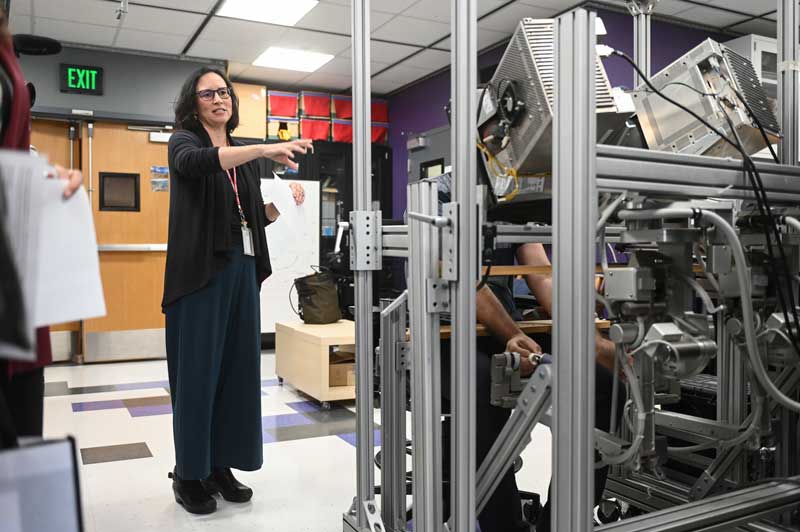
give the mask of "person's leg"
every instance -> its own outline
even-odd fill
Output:
[[[40,438],[43,433],[44,372],[44,368],[38,368],[32,370],[14,374],[7,383],[7,399],[13,423],[18,437],[29,437]]]
[[[8,381],[7,364],[5,361],[0,361],[0,449],[17,448],[17,438],[16,433],[12,419],[11,411],[8,405],[6,398]]]
[[[602,365],[595,363],[595,427],[605,431],[609,431],[612,403],[613,379],[613,373]],[[594,500],[596,506],[601,501],[609,471],[609,466],[594,470]],[[551,504],[551,496],[552,492],[551,488],[548,492],[548,499],[537,521],[536,532],[550,532]],[[620,396],[618,400],[618,418],[619,420],[624,403],[624,389],[620,385]],[[600,460],[599,454],[595,452],[595,460]]]
[[[227,337],[223,353],[212,423],[212,467],[216,470],[228,468],[250,471],[259,469],[263,462],[263,445],[261,411],[261,396],[260,301],[253,257],[240,256],[235,259],[237,275]]]
[[[479,339],[477,352],[476,377],[476,467],[479,468],[511,415],[511,410],[490,405],[491,391],[491,355],[504,351],[504,347],[488,339]],[[528,527],[523,521],[520,496],[512,466],[503,476],[497,488],[479,517],[481,532],[504,532],[527,531]]]
[[[211,432],[212,418],[218,379],[231,303],[231,294],[233,285],[231,268],[229,264],[224,270],[216,275],[207,286],[178,300],[166,309],[166,342],[173,414],[173,428],[176,458],[176,471],[181,480],[199,480],[208,477],[212,467]]]

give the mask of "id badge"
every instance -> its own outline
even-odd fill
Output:
[[[244,255],[249,256],[254,256],[253,244],[252,233],[249,227],[243,226],[241,227],[242,233],[243,251]]]

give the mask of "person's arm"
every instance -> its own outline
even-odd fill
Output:
[[[219,162],[222,169],[227,170],[260,158],[267,158],[296,170],[299,166],[294,160],[294,155],[298,153],[305,154],[313,146],[313,141],[309,139],[301,139],[292,141],[270,144],[259,144],[244,146],[232,146],[219,148]]]
[[[553,292],[552,275],[528,274],[525,277],[526,283],[531,291],[548,315],[552,316]],[[523,244],[518,250],[517,257],[519,263],[529,266],[552,266],[543,245],[536,243]],[[614,344],[596,331],[595,338],[597,361],[609,369],[613,370],[615,351]]]
[[[532,353],[541,353],[542,349],[536,342],[525,334],[507,312],[490,288],[484,286],[476,293],[476,309],[477,321],[486,327],[490,333],[506,345],[506,351],[519,353],[522,357],[521,366],[521,373],[523,377],[529,375],[536,369],[527,357]]]

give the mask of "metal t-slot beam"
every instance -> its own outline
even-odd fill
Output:
[[[595,85],[595,14],[582,9],[577,9],[557,18],[555,24],[555,108],[553,138],[554,302],[553,306],[555,379],[553,406],[554,499],[551,528],[560,532],[587,532],[593,530],[594,406],[594,309],[595,235],[597,219]]]
[[[370,523],[365,511],[364,503],[374,503],[374,477],[373,358],[372,293],[372,271],[366,268],[355,270],[355,314],[356,364],[357,468],[356,525],[359,530],[369,529]],[[353,135],[354,211],[371,211],[371,94],[370,71],[370,0],[353,0],[351,14],[352,29],[353,115]]]
[[[409,219],[409,239],[415,244],[409,248],[409,307],[412,360],[412,396],[413,496],[414,530],[420,532],[439,532],[443,522],[441,498],[442,480],[441,453],[441,380],[439,328],[440,322],[439,313],[428,312],[427,282],[438,276],[439,229],[423,221]],[[438,197],[436,184],[428,181],[419,181],[408,185],[408,199],[409,209],[424,214],[436,214]]]
[[[549,365],[541,365],[531,378],[519,397],[514,411],[487,455],[483,461],[477,474],[476,503],[476,512],[480,514],[505,474],[530,440],[531,432],[549,407],[551,402],[552,382],[552,371]]]
[[[627,0],[626,3],[630,12],[634,18],[634,60],[641,70],[649,77],[651,73],[650,63],[651,39],[651,19],[652,11],[659,0]],[[645,82],[634,70],[634,88]]]
[[[667,509],[598,528],[597,532],[716,532],[728,531],[737,526],[757,521],[762,518],[791,508],[800,503],[800,477],[794,477],[785,481],[775,481],[714,497],[679,507]]]
[[[782,163],[797,166],[800,159],[800,113],[800,105],[798,101],[800,94],[800,52],[798,48],[798,40],[800,36],[800,8],[796,0],[778,0],[778,101],[783,137],[779,147],[779,156]]]
[[[406,368],[404,347],[406,335],[406,312],[408,292],[404,291],[395,301],[381,300],[380,343],[382,455],[381,488],[383,522],[391,532],[405,530],[406,518],[406,386]]]
[[[451,154],[452,152],[454,198],[457,203],[457,261],[457,276],[444,274],[444,278],[457,279],[451,286],[451,299],[453,303],[453,334],[451,343],[452,377],[452,459],[451,463],[452,531],[475,531],[475,481],[476,459],[475,455],[476,349],[476,317],[475,286],[478,275],[477,192],[475,145],[476,132],[475,125],[477,105],[475,88],[477,84],[477,0],[451,0],[453,47],[451,54],[451,85],[452,105]]]

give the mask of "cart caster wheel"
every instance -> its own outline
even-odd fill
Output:
[[[284,384],[284,379],[281,377],[279,377],[277,378],[279,386],[283,386]]]
[[[331,403],[326,401],[321,403],[321,408],[324,410],[331,410],[332,408],[332,407]]]
[[[599,521],[603,524],[608,524],[619,521],[622,515],[622,510],[618,501],[614,500],[602,500],[597,509],[597,516]]]

